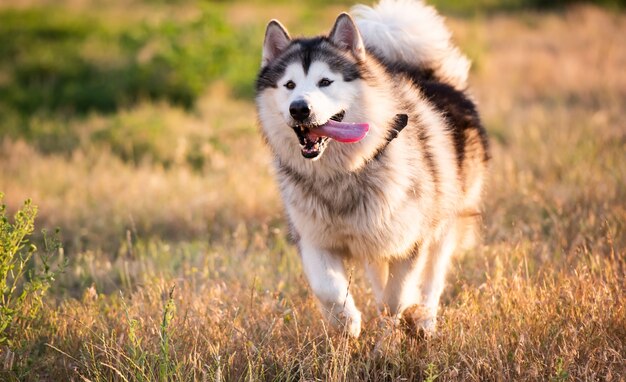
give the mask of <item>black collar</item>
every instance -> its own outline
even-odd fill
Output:
[[[399,134],[408,124],[408,114],[396,114],[394,118],[391,127],[392,128],[388,131],[388,135],[386,139],[386,143],[381,147],[378,150],[372,159],[378,160],[382,155],[384,151],[387,147]]]

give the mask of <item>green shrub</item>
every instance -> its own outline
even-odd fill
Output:
[[[12,339],[11,326],[16,319],[31,318],[37,315],[42,299],[54,280],[57,271],[51,268],[51,257],[61,249],[58,234],[50,239],[44,232],[44,252],[40,252],[34,244],[30,243],[29,239],[34,230],[34,223],[37,212],[37,208],[28,199],[21,209],[16,212],[12,223],[8,218],[6,211],[6,205],[0,204],[0,344],[7,343],[11,345]],[[3,194],[0,193],[0,203],[3,198]]]
[[[105,18],[94,13],[78,14],[54,8],[48,9],[6,10],[0,11],[0,68],[7,73],[7,79],[0,81],[0,109],[14,109],[25,117],[37,112],[60,112],[66,114],[81,114],[91,111],[112,112],[122,107],[128,107],[143,99],[162,100],[190,107],[211,81],[224,80],[235,90],[236,95],[251,97],[253,93],[253,81],[260,55],[260,47],[256,38],[260,25],[237,29],[227,23],[223,7],[213,5],[202,8],[197,17],[184,21],[169,19],[155,24],[126,22],[114,28]]]

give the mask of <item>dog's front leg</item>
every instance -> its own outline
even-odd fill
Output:
[[[366,272],[371,284],[375,296],[379,311],[383,312],[385,308],[384,303],[384,292],[389,276],[389,262],[385,260],[374,261],[376,260],[370,260],[366,262]]]
[[[384,290],[383,301],[392,317],[399,319],[402,317],[402,313],[408,308],[417,305],[421,303],[421,296],[418,289],[421,263],[417,253],[409,258],[393,260],[390,263],[388,281]]]
[[[358,337],[361,329],[361,314],[355,305],[354,300],[349,291],[349,283],[341,257],[326,250],[318,248],[302,240],[300,246],[303,267],[312,289],[318,300],[322,312],[328,321],[335,325],[343,326],[353,337]]]

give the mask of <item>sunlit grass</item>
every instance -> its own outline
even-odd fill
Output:
[[[491,139],[493,157],[485,207],[483,244],[475,251],[455,259],[444,296],[437,336],[426,339],[409,338],[377,317],[372,295],[360,269],[350,264],[355,293],[366,317],[364,335],[357,342],[327,327],[321,319],[300,268],[297,250],[288,241],[277,189],[272,178],[269,153],[257,131],[253,103],[233,97],[228,80],[209,86],[192,109],[144,100],[109,113],[88,113],[77,117],[38,116],[35,140],[4,139],[0,147],[0,188],[13,211],[29,196],[39,207],[39,227],[61,227],[68,266],[49,291],[41,316],[14,322],[15,345],[0,347],[0,380],[180,381],[213,380],[618,380],[626,374],[626,312],[624,287],[626,271],[626,117],[626,76],[623,70],[626,48],[619,38],[626,33],[626,17],[584,6],[563,13],[506,15],[450,20],[458,41],[478,62],[470,80]],[[292,5],[237,4],[224,9],[240,22],[277,13],[295,31],[322,31],[332,23],[334,9],[319,11],[323,18],[308,18]],[[106,8],[107,15],[122,12],[118,5]],[[68,144],[60,130],[74,136]],[[298,20],[307,20],[300,30]]]

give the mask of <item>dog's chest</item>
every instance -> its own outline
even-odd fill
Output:
[[[285,176],[280,182],[289,216],[296,229],[302,238],[321,248],[346,252],[354,256],[376,257],[402,254],[414,246],[415,242],[420,235],[420,220],[424,220],[423,211],[420,211],[418,196],[410,182],[396,178],[383,169],[362,174],[338,177],[330,180],[322,181],[301,177]]]

